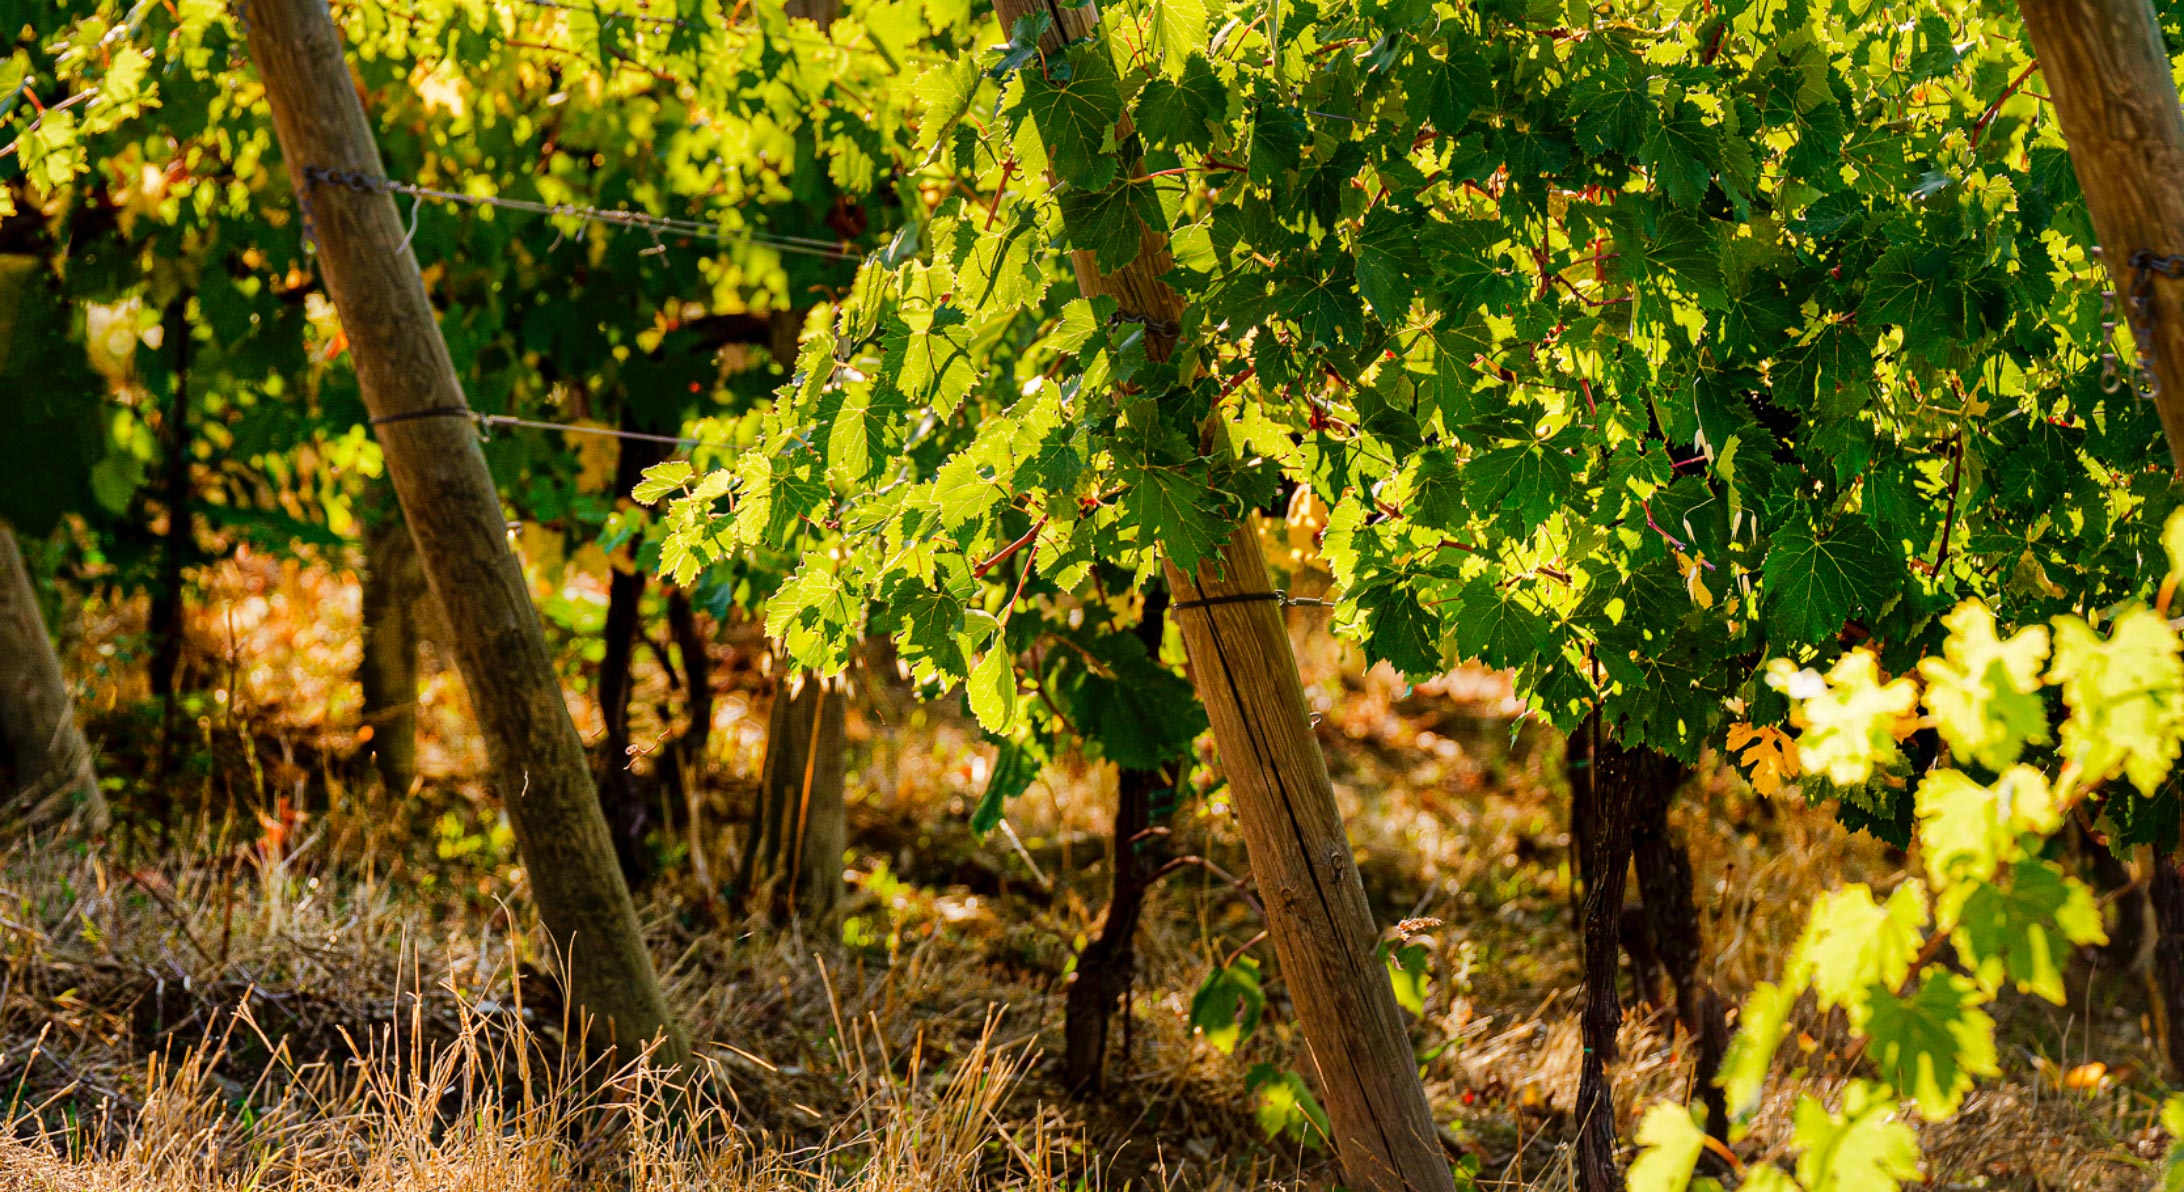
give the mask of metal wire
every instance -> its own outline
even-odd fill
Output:
[[[676,17],[660,16],[604,8],[593,5],[567,3],[562,0],[514,0],[529,7],[589,15],[603,23],[617,20],[661,28],[687,28],[689,23]],[[897,55],[878,46],[842,45],[825,36],[801,33],[792,29],[788,33],[771,35],[793,42],[800,42],[824,48],[875,55],[888,60]],[[899,55],[910,60],[930,63],[942,61],[941,56],[917,50],[906,50]],[[746,24],[724,26],[725,32],[747,34],[754,31]]]
[[[842,248],[839,243],[810,238],[766,233],[731,231],[703,221],[654,215],[650,213],[577,204],[559,204],[442,190],[356,171],[341,171],[310,165],[302,172],[308,186],[334,186],[361,193],[394,194],[469,206],[499,208],[524,213],[577,219],[581,221],[647,232],[655,240],[655,248],[664,252],[663,234],[722,243],[740,243],[846,262],[860,259],[862,254]],[[306,210],[306,239],[315,240],[315,233]]]
[[[687,446],[702,445],[704,441],[693,437],[673,436],[603,427],[561,423],[482,413],[461,405],[408,411],[370,418],[370,425],[377,426],[436,417],[464,418],[474,423],[487,435],[496,426],[556,431],[630,440]]]

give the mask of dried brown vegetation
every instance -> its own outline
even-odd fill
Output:
[[[1099,917],[1115,775],[1105,767],[1057,765],[1010,812],[1015,835],[973,839],[965,822],[990,756],[950,703],[919,706],[878,667],[852,699],[848,900],[827,924],[728,920],[719,894],[759,765],[768,691],[750,630],[724,635],[710,773],[665,846],[669,868],[642,911],[672,1005],[691,1029],[712,1079],[686,1101],[667,1097],[649,1070],[571,1071],[553,972],[496,810],[477,796],[457,688],[443,671],[427,689],[419,790],[395,797],[373,787],[354,738],[354,587],[337,571],[247,561],[213,572],[186,666],[208,690],[184,765],[166,780],[179,820],[164,847],[144,831],[99,850],[19,840],[0,859],[0,1086],[7,1098],[0,1185],[42,1189],[681,1189],[1230,1188],[1328,1180],[1325,1155],[1261,1136],[1242,1074],[1258,1060],[1308,1069],[1274,969],[1266,1025],[1228,1057],[1190,1034],[1188,1001],[1207,971],[1259,931],[1246,902],[1194,869],[1152,891],[1138,945],[1139,976],[1097,1099],[1070,1098],[1058,1066],[1068,965]],[[1415,690],[1358,667],[1301,611],[1293,627],[1342,805],[1381,924],[1407,920],[1432,953],[1432,990],[1410,1028],[1448,1149],[1478,1157],[1486,1187],[1567,1188],[1580,1050],[1561,745],[1513,713],[1498,676],[1464,671]],[[2079,960],[2069,1008],[2005,1001],[2005,1077],[1929,1137],[1929,1177],[1939,1186],[2142,1189],[2165,1142],[2151,1124],[2158,1072],[2140,975]],[[1762,800],[1717,767],[1673,812],[1695,863],[1708,978],[1734,999],[1780,963],[1814,894],[1844,880],[1896,881],[1904,860],[1795,799]],[[1615,1094],[1622,1138],[1647,1103],[1687,1091],[1692,1060],[1666,1009],[1639,1007],[1624,1022]],[[1828,1095],[1852,1072],[1838,1024],[1810,1018],[1745,1153],[1777,1147],[1796,1094]],[[1221,792],[1188,800],[1169,823],[1178,844],[1240,874],[1245,860]],[[146,748],[132,690],[100,680],[88,692],[90,731],[123,775]],[[127,657],[142,609],[90,607],[79,663]],[[631,739],[646,743],[670,729],[678,705],[663,675],[640,664]],[[145,797],[122,790],[116,811],[142,825]],[[572,707],[589,714],[580,673],[571,673]]]

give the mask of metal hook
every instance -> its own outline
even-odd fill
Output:
[[[410,248],[417,230],[422,200],[422,195],[413,195],[413,203],[407,231],[398,245],[396,251],[398,257]]]

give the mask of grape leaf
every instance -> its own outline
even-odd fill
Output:
[[[1932,967],[1922,974],[1917,991],[1905,998],[1877,985],[1869,990],[1853,1019],[1854,1026],[1872,1040],[1867,1051],[1884,1079],[1915,1102],[1927,1121],[1939,1121],[1954,1115],[1978,1076],[1998,1075],[1992,1018],[1977,1007],[1985,1000],[1976,985],[1967,978]]]
[[[1790,523],[1775,533],[1761,570],[1764,587],[1763,611],[1770,636],[1782,642],[1822,642],[1834,636],[1851,617],[1875,613],[1895,591],[1894,577],[1902,564],[1861,516],[1846,513],[1824,534],[1802,520]]]

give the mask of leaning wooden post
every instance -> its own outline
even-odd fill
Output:
[[[1237,527],[1217,558],[1203,561],[1195,577],[1167,564],[1167,579],[1191,668],[1243,826],[1252,871],[1266,903],[1269,934],[1306,1039],[1347,1183],[1366,1192],[1453,1192],[1454,1181],[1420,1080],[1415,1055],[1384,967],[1374,957],[1377,933],[1309,715],[1295,659],[1255,532],[1248,521]],[[1102,274],[1089,250],[1071,253],[1081,293],[1114,297],[1122,313],[1143,323],[1150,354],[1162,358],[1173,350],[1183,311],[1182,299],[1161,279],[1171,262],[1166,236],[1146,228],[1137,258],[1116,272]],[[996,0],[996,11],[1004,30],[1036,11],[1052,18],[1040,45],[1050,54],[1098,32],[1097,4],[1055,5],[1039,0]],[[1225,449],[1216,413],[1210,439]]]
[[[2155,11],[2147,0],[2019,0],[2022,17],[2048,86],[2111,278],[2121,316],[2132,323],[2137,346],[2153,377],[2155,401],[2176,467],[2184,468],[2184,280],[2167,280],[2140,267],[2139,257],[2178,258],[2169,277],[2184,278],[2184,115]],[[2143,312],[2134,300],[2134,291],[2148,299]]]
[[[326,0],[250,0],[246,15],[250,51],[262,77],[283,157],[304,213],[305,234],[316,239],[325,285],[339,312],[393,483],[417,546],[425,574],[452,627],[457,662],[487,744],[494,785],[506,805],[528,877],[553,943],[566,958],[569,997],[592,1020],[593,1044],[637,1048],[664,1036],[660,1058],[681,1064],[690,1052],[670,1018],[601,814],[580,738],[568,714],[519,565],[509,547],[502,506],[468,416],[464,397],[392,199],[369,182],[384,176],[380,156]],[[328,182],[332,175],[363,180],[355,187]]]

